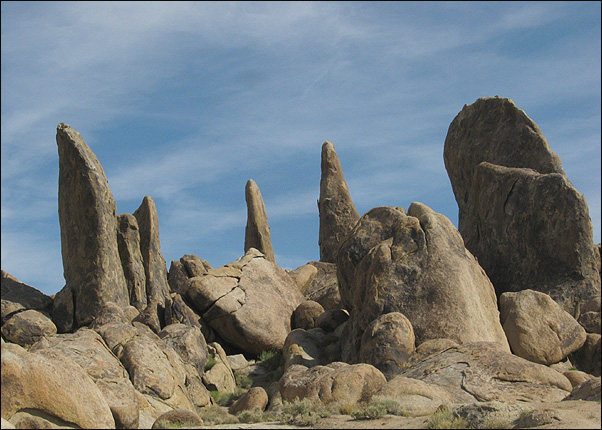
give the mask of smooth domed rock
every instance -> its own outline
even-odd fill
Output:
[[[3,302],[8,301],[21,306],[25,309],[32,309],[42,311],[49,311],[52,305],[52,298],[33,287],[20,281],[16,278],[3,270],[0,273],[0,292]],[[4,320],[6,316],[3,309],[2,318]]]
[[[317,272],[308,289],[303,293],[306,299],[315,301],[321,304],[325,310],[337,310],[343,307],[339,290],[337,275],[337,269],[336,264],[312,261],[308,263],[316,268]]]
[[[328,332],[334,331],[342,324],[349,320],[349,312],[343,309],[337,309],[335,310],[327,310],[322,313],[316,320],[316,326]]]
[[[268,397],[267,393],[265,389],[261,387],[252,387],[245,393],[229,408],[229,412],[235,415],[245,410],[252,410],[256,409],[262,411],[265,409],[268,403]]]
[[[74,333],[49,336],[43,342],[39,342],[32,347],[30,351],[38,353],[58,362],[65,360],[71,360],[80,366],[96,384],[106,401],[113,415],[117,428],[136,428],[138,424],[138,404],[135,397],[135,390],[124,367],[108,348],[100,336],[93,330],[82,328]]]
[[[423,381],[402,376],[397,376],[387,382],[375,395],[375,397],[393,400],[402,406],[404,412],[410,416],[420,416],[429,415],[435,412],[440,405],[452,403],[453,399],[445,390],[438,386],[433,384],[429,384]]]
[[[317,366],[310,368],[300,365],[292,365],[286,371],[278,383],[283,402],[290,402],[307,398],[315,402],[319,401],[325,404],[336,402],[348,404],[354,404],[358,402],[368,402],[371,398],[386,382],[384,375],[376,368],[368,364],[357,364],[351,365],[339,362],[335,362],[324,366]]]
[[[308,263],[293,270],[287,272],[295,282],[299,288],[299,289],[303,295],[308,290],[312,283],[318,272],[317,268],[311,264]]]
[[[412,326],[408,319],[402,314],[398,312],[392,312],[380,316],[373,321],[367,328],[362,336],[359,357],[360,362],[371,364],[377,368],[388,378],[398,374],[415,350],[415,339]]]
[[[444,147],[445,164],[459,208],[459,229],[469,250],[475,255],[495,286],[497,292],[517,291],[529,288],[547,293],[574,316],[579,303],[600,295],[600,275],[596,267],[591,220],[585,199],[568,180],[557,155],[550,150],[548,143],[535,123],[509,99],[496,97],[478,99],[474,104],[464,107],[450,125]]]
[[[118,216],[117,221],[118,225],[117,234],[119,252],[128,290],[130,303],[137,309],[141,310],[145,308],[147,304],[146,283],[146,277],[143,260],[140,248],[140,236],[137,219],[132,215],[126,213]]]
[[[15,314],[22,311],[27,310],[24,306],[19,303],[17,303],[7,300],[1,299],[1,323],[2,325],[11,317]]]
[[[159,224],[157,210],[154,200],[149,196],[145,196],[140,206],[133,214],[138,223],[140,239],[140,250],[142,255],[146,281],[146,286],[147,302],[149,303],[154,300],[163,305],[170,294],[169,286],[167,280],[167,269],[165,260],[160,249]]]
[[[584,382],[590,379],[594,378],[594,376],[584,372],[576,370],[569,370],[562,373],[571,382],[571,384],[574,388],[580,385]]]
[[[62,123],[58,125],[56,138],[59,156],[59,216],[61,235],[61,245],[64,274],[67,286],[73,292],[74,302],[74,321],[77,326],[85,325],[93,320],[98,310],[107,302],[113,302],[122,307],[129,305],[127,287],[118,251],[117,233],[116,205],[101,164],[77,131]]]
[[[255,248],[264,254],[266,259],[275,263],[275,258],[271,240],[271,235],[264,203],[260,190],[255,181],[249,179],[245,188],[245,197],[247,205],[247,223],[245,233],[245,243],[244,250],[246,254],[251,248]]]
[[[5,322],[1,329],[2,335],[7,341],[20,345],[27,348],[31,346],[41,338],[45,336],[52,335],[57,333],[57,329],[51,319],[36,310],[30,309],[15,314]]]
[[[341,165],[332,143],[323,142],[321,156],[321,167],[320,196],[318,202],[319,215],[320,219],[319,234],[320,262],[334,263],[339,247],[360,217],[351,198],[347,184],[343,175]]]
[[[215,364],[209,369],[204,372],[202,379],[206,387],[210,390],[216,390],[222,392],[234,392],[236,388],[236,381],[225,352],[219,343],[214,342],[208,345],[208,350],[209,356],[215,360]]]
[[[191,427],[198,427],[203,426],[203,421],[196,413],[190,410],[180,409],[174,409],[159,416],[153,424],[151,428],[156,429]]]
[[[534,363],[509,353],[497,343],[485,342],[476,342],[459,345],[429,356],[401,372],[403,376],[421,380],[428,383],[438,385],[449,393],[456,402],[491,401],[495,400],[507,402],[519,400],[524,401],[558,401],[563,399],[572,388],[568,379],[558,372],[546,366]]]
[[[324,312],[324,308],[317,302],[305,300],[293,311],[291,327],[293,329],[299,328],[307,330],[316,327],[316,319]]]
[[[1,402],[2,418],[9,419],[21,410],[37,411],[61,422],[66,422],[84,428],[115,428],[115,422],[109,407],[99,389],[81,367],[70,360],[57,361],[36,353],[31,353],[16,344],[3,343],[1,355],[2,391]]]
[[[226,265],[225,270],[213,269],[206,276],[191,278],[187,294],[190,302],[203,318],[224,340],[250,354],[257,354],[269,349],[281,349],[290,330],[290,321],[292,313],[303,299],[297,287],[285,271],[269,260],[253,248],[244,256],[235,262]]]
[[[557,363],[582,346],[586,338],[586,332],[572,316],[564,310],[547,294],[531,290],[524,290],[519,292],[511,292],[503,293],[500,297],[500,309],[502,325],[511,348],[514,354],[531,361],[542,364],[550,364]]]
[[[384,313],[401,312],[410,322],[414,331],[415,341],[419,344],[429,339],[448,338],[460,342],[489,341],[496,342],[509,352],[509,346],[500,323],[495,292],[487,276],[476,260],[465,248],[462,238],[448,218],[419,203],[413,203],[407,213],[402,208],[382,207],[373,209],[364,215],[342,245],[337,260],[339,287],[345,307],[350,311],[350,334],[342,341],[343,361],[357,362],[362,336],[370,323]]]
[[[189,279],[190,278],[198,276],[202,276],[208,273],[208,271],[212,269],[211,265],[208,262],[193,254],[187,254],[180,258],[180,260],[187,275]]]

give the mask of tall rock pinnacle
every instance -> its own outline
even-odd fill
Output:
[[[58,199],[62,254],[66,286],[73,292],[75,320],[77,327],[90,323],[106,302],[114,302],[121,306],[129,305],[127,288],[118,250],[117,235],[116,204],[101,164],[78,132],[67,125],[62,123],[58,125],[56,138],[59,156],[59,184]]]
[[[320,261],[334,263],[341,243],[356,224],[360,217],[352,201],[342,170],[339,160],[332,143],[326,142],[322,145],[321,162],[320,196],[318,203],[320,221],[319,234]]]
[[[133,214],[138,223],[140,239],[140,250],[142,255],[146,279],[146,286],[147,302],[150,303],[154,300],[164,305],[166,298],[169,298],[169,288],[167,278],[167,269],[165,260],[161,253],[160,249],[159,226],[156,206],[154,200],[149,196],[145,196],[140,206]]]
[[[267,260],[275,262],[275,258],[271,240],[270,228],[269,227],[265,207],[261,193],[256,183],[250,178],[245,186],[245,195],[248,213],[245,235],[245,245],[244,247],[245,253],[251,248],[255,248],[264,254]]]

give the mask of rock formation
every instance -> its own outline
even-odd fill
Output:
[[[478,99],[474,104],[464,107],[451,124],[445,141],[444,156],[445,164],[459,208],[459,228],[467,248],[476,256],[494,284],[498,294],[530,288],[547,293],[572,314],[578,317],[579,307],[592,300],[600,302],[600,276],[596,268],[591,222],[586,201],[567,179],[557,155],[552,152],[537,125],[509,99],[495,97]]]
[[[324,142],[321,155],[321,169],[320,194],[318,205],[320,221],[319,234],[320,261],[334,264],[339,246],[354,226],[360,217],[351,198],[347,184],[344,178],[341,166],[333,144],[329,142]]]
[[[150,196],[145,196],[139,208],[133,213],[138,223],[140,238],[140,250],[142,255],[146,279],[146,291],[148,304],[155,299],[159,304],[164,304],[170,293],[167,277],[167,269],[165,260],[162,255],[160,249],[159,226],[156,206],[153,200]]]
[[[210,270],[206,276],[190,278],[190,284],[187,291],[187,297],[202,317],[223,339],[249,353],[258,354],[264,350],[281,349],[287,335],[291,331],[290,323],[291,315],[302,300],[301,294],[291,278],[279,267],[252,247],[242,258],[223,267]]]
[[[247,221],[245,233],[245,244],[244,248],[245,254],[249,249],[254,248],[258,250],[264,254],[266,259],[275,263],[275,259],[274,252],[272,247],[270,229],[268,224],[266,211],[262,196],[258,186],[252,179],[249,179],[245,188],[245,195],[247,206]]]
[[[524,290],[516,293],[511,292],[503,293],[500,297],[501,322],[512,350],[514,354],[531,361],[542,364],[550,364],[557,363],[582,346],[586,339],[586,332],[572,316],[565,311],[547,294],[531,290]]]
[[[147,305],[146,282],[146,277],[143,259],[140,248],[140,237],[137,220],[132,214],[122,214],[117,217],[118,223],[117,235],[119,252],[126,280],[129,296],[130,303],[138,310],[143,310]]]
[[[95,312],[108,302],[113,302],[124,307],[129,305],[127,288],[117,246],[117,236],[116,205],[103,170],[97,158],[84,141],[79,133],[67,125],[62,123],[58,125],[56,138],[59,156],[59,218],[61,230],[61,240],[64,274],[67,286],[73,293],[75,322],[79,326],[90,323],[95,318]]]
[[[350,334],[347,338],[347,346],[343,345],[343,361],[357,362],[363,334],[373,320],[386,313],[399,311],[411,322],[417,345],[428,339],[447,338],[461,342],[490,341],[499,343],[503,349],[510,351],[505,335],[499,321],[495,292],[488,278],[475,259],[466,249],[459,233],[447,218],[434,212],[423,204],[413,203],[406,214],[402,208],[382,207],[373,209],[363,216],[341,247],[337,260],[339,284],[342,299],[351,316],[349,323]]]

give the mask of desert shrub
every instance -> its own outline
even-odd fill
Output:
[[[514,425],[510,422],[499,420],[494,419],[490,419],[486,421],[485,421],[482,426],[481,428],[486,429],[510,429],[514,428]]]
[[[376,419],[386,415],[387,411],[385,406],[381,404],[370,404],[358,409],[352,412],[351,416],[356,420]]]
[[[226,409],[222,407],[214,405],[211,405],[197,410],[198,415],[202,418],[204,425],[208,425],[229,424],[238,423],[239,421],[237,417],[228,413]]]
[[[213,355],[209,355],[204,367],[204,371],[209,371],[217,362],[217,361]]]
[[[246,389],[251,388],[253,382],[252,380],[249,376],[235,373],[235,379],[236,385],[242,388]]]
[[[370,403],[377,406],[381,407],[385,409],[387,414],[406,417],[408,414],[398,402],[392,399],[385,397],[380,396],[376,396],[372,398]]]
[[[320,402],[313,402],[308,398],[300,400],[296,400],[293,402],[283,402],[282,420],[290,424],[305,426],[315,425],[321,417],[322,418],[327,417],[331,415],[330,411]]]
[[[355,411],[357,407],[356,403],[344,402],[339,402],[328,405],[328,409],[333,413],[345,415],[350,415]]]
[[[427,423],[427,429],[464,429],[468,428],[468,422],[462,418],[455,416],[447,406],[443,405],[437,409],[437,411],[430,416]]]
[[[226,392],[222,392],[214,390],[209,392],[211,396],[217,405],[222,406],[229,406],[236,400],[239,398],[243,391],[235,392],[237,393]]]
[[[264,366],[272,370],[276,369],[280,366],[282,359],[282,351],[271,349],[273,350],[262,351],[259,356],[258,359]]]
[[[253,423],[262,422],[266,421],[263,411],[257,408],[250,410],[246,410],[242,411],[237,415],[239,422],[244,423]]]

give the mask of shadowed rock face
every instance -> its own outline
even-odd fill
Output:
[[[340,245],[347,235],[352,229],[360,217],[352,201],[342,170],[339,160],[332,143],[326,142],[322,145],[320,194],[318,205],[320,221],[319,234],[320,261],[334,263]]]
[[[169,296],[169,288],[167,278],[167,269],[165,260],[160,250],[160,243],[158,217],[155,203],[150,196],[145,196],[139,208],[133,213],[138,223],[140,238],[140,250],[142,255],[146,279],[146,286],[147,302],[155,301],[163,305]]]
[[[350,309],[351,317],[348,323],[351,333],[343,338],[342,357],[347,362],[357,362],[363,334],[373,320],[384,314],[391,312],[400,312],[410,321],[418,344],[430,339],[447,338],[463,343],[485,340],[499,343],[508,352],[509,347],[499,320],[495,293],[491,283],[477,261],[465,248],[461,236],[449,220],[421,203],[413,203],[406,214],[402,208],[382,207],[373,209],[364,215],[341,246],[337,261],[340,292],[346,309]]]
[[[146,278],[143,261],[140,249],[140,238],[137,219],[131,214],[122,214],[118,216],[118,230],[117,234],[118,242],[118,247],[127,284],[130,302],[137,310],[142,310],[147,306],[146,283]]]
[[[258,250],[264,254],[266,259],[275,262],[275,258],[271,240],[270,228],[269,227],[265,207],[261,193],[256,183],[251,178],[247,183],[245,189],[245,195],[248,213],[245,234],[245,244],[244,249],[246,254],[249,249],[254,248]]]
[[[596,269],[591,220],[585,199],[567,179],[558,156],[552,152],[545,138],[535,123],[508,98],[491,97],[478,99],[473,105],[465,106],[449,126],[443,156],[459,209],[459,230],[469,251],[475,255],[495,286],[498,295],[507,291],[518,291],[529,288],[550,294],[563,308],[578,317],[578,306],[588,306],[588,302],[596,299],[599,307],[600,276]]]
[[[79,326],[90,323],[94,318],[97,311],[107,302],[114,302],[124,307],[129,304],[127,288],[119,255],[116,234],[117,227],[116,214],[116,205],[102,167],[96,157],[84,141],[79,133],[67,125],[61,123],[57,128],[57,141],[59,157],[59,215],[64,273],[67,286],[73,291],[74,301],[75,322]]]

